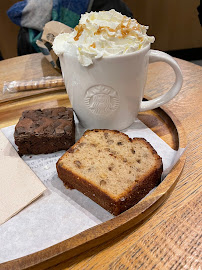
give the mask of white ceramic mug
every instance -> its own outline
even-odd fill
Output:
[[[93,64],[87,67],[81,65],[76,56],[66,53],[60,56],[60,60],[63,77],[69,98],[73,108],[82,126],[89,129],[99,128],[100,129],[112,129],[121,130],[127,128],[133,123],[137,116],[139,111],[144,111],[153,109],[162,105],[169,101],[180,91],[183,80],[181,71],[175,60],[170,56],[163,52],[155,50],[150,50],[150,45],[144,48],[135,52],[123,55],[106,57],[99,59],[95,59]],[[162,61],[168,63],[174,70],[176,77],[174,84],[168,92],[155,99],[148,101],[142,101],[147,74],[148,64],[157,61]]]

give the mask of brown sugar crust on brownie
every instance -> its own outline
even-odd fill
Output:
[[[42,109],[24,111],[15,128],[14,139],[15,137],[15,142],[18,147],[20,155],[27,154],[45,154],[55,152],[61,150],[66,150],[74,144],[75,140],[75,126],[74,121],[73,112],[72,108],[59,107],[57,108],[52,108],[41,110]]]
[[[139,138],[130,139],[128,136],[118,131],[106,130],[94,130],[90,131],[86,131],[80,140],[73,146],[61,157],[57,163],[57,170],[59,176],[66,186],[71,188],[75,188],[80,191],[107,210],[115,215],[117,215],[126,210],[138,202],[156,186],[160,183],[163,166],[162,160],[150,144],[145,139]]]

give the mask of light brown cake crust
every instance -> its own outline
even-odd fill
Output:
[[[80,140],[65,153],[58,161],[56,166],[57,168],[58,175],[63,182],[65,186],[68,186],[70,188],[74,188],[78,190],[100,205],[108,211],[115,215],[119,214],[133,206],[149,193],[152,189],[160,183],[163,167],[161,159],[153,148],[145,139],[139,138],[135,138],[132,140],[126,135],[118,131],[100,130],[95,130],[91,131],[86,131]],[[97,185],[85,177],[80,174],[82,173],[73,172],[69,169],[67,169],[67,165],[65,160],[65,156],[74,153],[75,149],[85,141],[85,136],[89,134],[89,132],[103,132],[107,131],[110,135],[119,134],[129,143],[135,142],[136,143],[141,143],[145,145],[155,159],[155,166],[145,174],[132,184],[128,189],[124,190],[120,196],[116,197],[111,195],[107,192],[103,190]]]

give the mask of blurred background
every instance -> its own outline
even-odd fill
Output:
[[[200,0],[126,0],[124,1],[132,12],[134,17],[138,20],[139,23],[149,26],[148,34],[155,36],[156,39],[151,48],[168,52],[170,55],[193,62],[202,66],[202,29],[199,18],[199,12],[197,8],[200,6]],[[11,22],[6,13],[9,8],[15,3],[20,1],[12,0],[8,0],[4,1],[0,1],[0,50],[2,59],[6,59],[17,56],[17,39],[20,27]]]

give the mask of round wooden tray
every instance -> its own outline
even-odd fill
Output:
[[[169,174],[153,192],[142,200],[136,205],[118,216],[108,221],[93,227],[78,234],[73,237],[48,248],[27,256],[1,264],[0,269],[22,269],[26,268],[37,269],[42,269],[66,260],[102,243],[105,242],[132,227],[138,226],[139,223],[150,216],[167,198],[174,188],[180,175],[184,165],[186,156],[184,152],[180,159]],[[186,147],[186,136],[183,127],[177,118],[169,111],[163,107],[157,109],[139,114],[139,119],[155,132],[160,137],[175,150]]]

